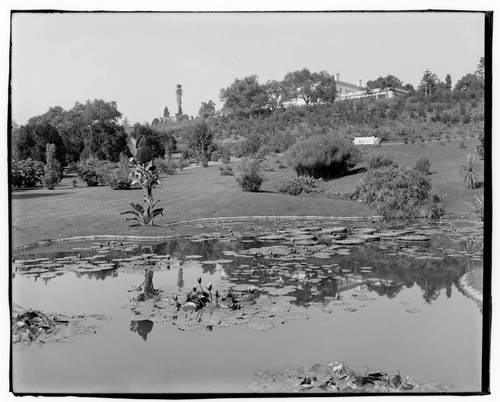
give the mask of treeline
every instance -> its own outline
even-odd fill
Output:
[[[376,100],[372,98],[338,101],[335,79],[326,72],[311,72],[307,68],[286,74],[283,80],[259,84],[257,75],[237,79],[220,93],[223,109],[216,112],[214,101],[202,102],[198,116],[194,119],[171,119],[166,108],[161,119],[155,118],[151,124],[130,124],[118,110],[115,102],[97,99],[83,103],[77,102],[69,111],[55,105],[42,115],[30,118],[25,125],[11,127],[11,151],[13,170],[30,170],[38,174],[36,181],[41,182],[41,167],[49,162],[52,167],[61,171],[65,167],[81,164],[90,159],[118,163],[131,156],[127,146],[127,136],[146,138],[155,158],[168,158],[174,152],[181,152],[184,158],[196,159],[205,164],[208,160],[230,155],[238,157],[285,151],[297,141],[317,135],[335,135],[351,141],[354,136],[375,135],[384,140],[400,140],[411,141],[417,138],[438,137],[451,128],[458,127],[461,135],[483,125],[482,101],[484,94],[484,59],[481,58],[476,71],[461,78],[454,86],[449,75],[442,81],[429,70],[425,71],[417,89],[391,75],[367,81],[366,94],[375,89],[405,88],[407,96]],[[286,103],[295,99],[302,99],[306,107],[292,107]],[[21,186],[34,183],[32,179],[13,181]],[[47,160],[48,144],[53,144],[49,153],[57,164]]]

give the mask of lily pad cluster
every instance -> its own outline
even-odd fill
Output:
[[[180,296],[170,287],[156,289],[155,296],[147,299],[133,299],[124,307],[129,309],[134,313],[131,317],[132,322],[150,321],[155,322],[171,322],[181,331],[189,331],[205,329],[211,331],[215,328],[219,328],[237,325],[245,325],[250,330],[259,331],[271,329],[278,325],[282,325],[291,320],[305,320],[309,318],[307,314],[292,310],[289,297],[277,295],[273,297],[259,293],[255,287],[249,286],[235,286],[231,287],[223,284],[215,291],[209,282],[204,287],[200,277],[197,285],[184,296]]]
[[[408,376],[404,377],[399,373],[390,375],[380,370],[371,370],[367,368],[360,370],[352,370],[344,362],[335,362],[327,365],[316,364],[311,367],[288,367],[281,371],[260,371],[255,374],[265,382],[253,383],[247,387],[253,392],[278,393],[420,393],[425,392],[441,393],[451,392],[452,386],[440,383],[423,384]]]

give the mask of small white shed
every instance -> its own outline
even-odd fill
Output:
[[[380,138],[373,136],[369,137],[355,137],[353,141],[353,144],[356,145],[376,145],[380,144]]]

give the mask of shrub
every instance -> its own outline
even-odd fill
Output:
[[[371,156],[368,161],[368,165],[369,169],[375,169],[387,166],[396,165],[397,165],[392,156],[387,154],[377,154],[372,156]]]
[[[475,156],[475,155],[468,154],[460,163],[459,167],[459,171],[462,177],[464,182],[464,186],[468,189],[474,189],[480,186],[479,185],[480,175],[478,171],[479,167],[479,162]]]
[[[128,158],[122,155],[120,162],[109,169],[108,174],[107,181],[110,187],[114,190],[125,190],[130,189],[132,181],[130,177],[130,171]]]
[[[77,172],[79,177],[89,186],[96,186],[106,182],[109,175],[110,164],[106,161],[100,160],[96,158],[90,157],[84,161],[79,163]]]
[[[243,191],[257,192],[260,188],[262,184],[266,179],[263,175],[261,166],[258,160],[244,158],[238,166],[237,170],[236,179],[239,185],[242,187]]]
[[[222,161],[224,164],[228,164],[230,161],[231,156],[230,149],[227,147],[222,147],[221,152],[221,157]]]
[[[44,187],[48,189],[53,189],[55,185],[59,183],[62,178],[61,171],[61,165],[56,158],[56,145],[49,143],[47,143],[46,148],[46,163],[44,167],[44,174],[42,180]]]
[[[311,176],[315,178],[330,178],[339,177],[345,174],[348,169],[352,167],[361,160],[361,153],[350,143],[337,137],[323,135],[319,135],[297,142],[288,152],[288,163],[296,172],[298,176]]]
[[[465,149],[466,147],[465,143],[464,141],[460,141],[459,144],[459,149]]]
[[[430,173],[430,169],[431,163],[428,157],[426,156],[422,156],[417,159],[414,168],[417,170],[427,175],[431,174]]]
[[[478,139],[479,137],[480,144],[476,146],[476,151],[481,159],[484,159],[484,133],[482,130],[479,134]]]
[[[431,196],[432,185],[429,176],[415,169],[407,169],[394,166],[389,166],[378,169],[370,170],[367,174],[358,184],[356,190],[357,197],[367,204],[375,206],[385,219],[400,218],[408,219],[409,218],[429,215],[429,208],[432,202],[432,194]]]
[[[176,170],[177,166],[176,166],[175,162],[172,161],[167,159],[161,158],[157,158],[154,160],[154,164],[159,171],[161,173],[169,175],[173,175],[176,174]],[[180,161],[179,159],[179,163],[180,165]]]
[[[458,115],[454,114],[455,115],[452,115],[450,122],[453,124],[458,124],[460,121],[460,117]]]
[[[233,176],[234,174],[233,170],[231,166],[227,164],[225,164],[219,167],[220,173],[220,175],[225,176]]]
[[[318,180],[312,177],[308,176],[298,176],[282,184],[279,190],[280,192],[295,196],[308,193],[317,192],[318,188]]]
[[[466,203],[471,209],[474,214],[482,221],[484,221],[484,195],[479,198],[476,194],[475,196],[476,200],[472,203],[470,203],[466,202]]]
[[[432,194],[431,199],[429,203],[428,208],[427,218],[433,220],[440,220],[445,214],[445,208],[444,203],[441,197],[440,196],[436,194]]]
[[[28,159],[17,161],[12,161],[11,168],[11,182],[12,186],[19,187],[34,187],[37,183],[41,183],[44,172],[44,164],[40,161],[36,161],[30,158],[26,158]]]

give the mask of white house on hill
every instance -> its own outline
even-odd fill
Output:
[[[358,80],[357,85],[339,80],[341,74],[337,73],[335,79],[337,91],[337,95],[336,101],[355,99],[369,98],[380,99],[389,98],[406,95],[409,92],[401,88],[387,89],[381,89],[379,88],[367,91],[367,89],[362,87],[362,80]],[[307,105],[303,99],[298,98],[282,103],[285,108],[292,106],[300,107]]]

